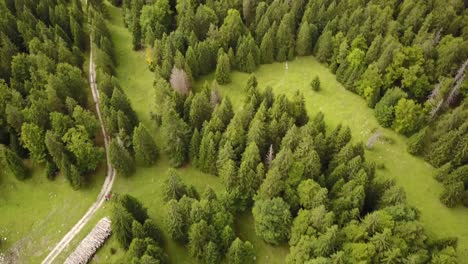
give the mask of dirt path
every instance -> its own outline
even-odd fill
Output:
[[[107,164],[107,175],[101,190],[96,201],[88,210],[85,214],[72,228],[52,250],[46,258],[42,262],[42,264],[48,264],[53,263],[54,260],[73,239],[90,220],[105,201],[105,197],[111,190],[115,177],[116,173],[109,160],[109,141],[110,139],[106,132],[100,110],[100,100],[96,82],[96,73],[93,58],[92,42],[91,41],[89,73],[89,81],[96,108],[96,110],[100,123],[105,145]]]

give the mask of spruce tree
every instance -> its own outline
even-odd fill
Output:
[[[212,110],[209,100],[208,96],[204,92],[200,92],[195,95],[192,101],[192,102],[190,110],[190,122],[193,128],[201,129],[204,122],[210,119]]]
[[[135,164],[133,158],[129,152],[122,143],[120,139],[116,138],[111,141],[109,149],[109,155],[110,161],[112,165],[115,169],[119,175],[125,176],[129,176],[133,173]]]
[[[273,25],[267,32],[263,37],[260,47],[261,57],[261,62],[265,64],[271,63],[274,61],[275,41],[274,39],[276,34],[276,29],[277,27],[275,22]]]
[[[222,51],[218,56],[216,71],[215,75],[216,79],[217,82],[222,85],[227,84],[231,82],[230,74],[231,68],[228,55]]]
[[[236,57],[237,67],[240,71],[249,73],[253,72],[260,62],[260,50],[250,34],[239,40],[238,48],[236,53]]]
[[[158,156],[158,149],[154,141],[153,137],[149,134],[147,130],[141,122],[138,127],[135,127],[133,134],[133,146],[135,153],[136,160],[146,166],[150,166],[150,165],[154,164]]]
[[[3,152],[6,163],[7,166],[13,175],[19,180],[23,180],[27,178],[28,176],[28,170],[21,159],[19,158],[17,154],[8,148],[7,147],[3,147]]]
[[[312,39],[311,27],[307,22],[303,22],[300,26],[296,44],[296,53],[300,56],[310,55],[312,47],[313,46]]]
[[[295,31],[294,20],[292,14],[288,13],[282,19],[277,31],[276,36],[277,49],[276,56],[276,60],[281,62],[293,59],[295,46],[294,44],[295,40],[295,36],[294,29]]]
[[[235,264],[251,264],[255,263],[255,255],[254,250],[252,245],[249,241],[244,242],[238,238],[236,238],[231,244],[227,253],[227,257],[228,263]]]
[[[198,167],[198,155],[201,142],[201,136],[198,129],[196,128],[193,133],[190,141],[189,154],[189,158],[193,166]]]
[[[165,140],[165,151],[169,157],[170,164],[174,167],[179,167],[183,165],[186,161],[188,157],[188,153],[190,141],[190,128],[177,114],[172,108],[163,115],[161,128],[163,136]]]
[[[328,63],[333,53],[333,37],[332,32],[327,30],[328,31],[324,31],[318,40],[317,44],[315,48],[315,55],[320,62],[324,63]]]

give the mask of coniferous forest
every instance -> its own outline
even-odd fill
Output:
[[[317,264],[360,263],[466,263],[468,248],[468,135],[468,2],[460,0],[342,0],[87,0],[0,0],[0,216],[0,263],[72,263],[66,258],[77,252],[90,263],[313,263]],[[110,218],[112,234],[91,252],[78,251],[80,243],[103,216]],[[366,121],[356,126],[353,116]]]

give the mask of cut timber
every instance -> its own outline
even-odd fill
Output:
[[[99,248],[103,245],[106,240],[111,234],[111,220],[105,216],[103,219],[101,219],[88,235],[84,238],[72,254],[66,259],[65,264],[83,264],[88,263]]]

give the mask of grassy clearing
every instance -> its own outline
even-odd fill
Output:
[[[298,90],[304,93],[308,114],[313,115],[319,111],[324,112],[326,123],[329,127],[333,127],[340,123],[347,125],[351,128],[353,140],[366,142],[373,130],[379,128],[383,134],[392,143],[378,143],[372,151],[366,151],[366,155],[369,160],[385,165],[385,169],[377,172],[395,177],[397,182],[405,188],[409,203],[421,210],[421,219],[429,234],[436,236],[457,236],[459,240],[458,250],[460,259],[468,258],[468,230],[465,225],[468,221],[468,210],[461,206],[451,209],[444,206],[439,200],[439,195],[442,191],[442,185],[432,178],[437,171],[432,166],[420,158],[412,156],[406,152],[406,138],[388,129],[380,128],[373,114],[373,110],[367,107],[365,101],[357,95],[346,90],[336,80],[335,76],[325,67],[312,57],[302,57],[288,63],[288,71],[283,63],[276,63],[268,65],[262,65],[255,73],[261,90],[268,85],[277,93],[283,93],[290,96]],[[231,76],[233,80],[231,84],[219,87],[222,94],[231,98],[235,107],[240,108],[245,97],[242,92],[249,75],[244,73],[234,72]],[[317,74],[321,78],[322,90],[318,92],[311,91],[310,83]],[[203,77],[197,84],[198,88],[206,81],[210,83],[214,80],[214,74]]]

